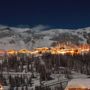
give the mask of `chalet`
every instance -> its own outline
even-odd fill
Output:
[[[68,84],[65,89],[66,90],[90,90],[90,79],[73,79],[69,82],[68,83]]]

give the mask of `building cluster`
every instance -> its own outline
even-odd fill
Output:
[[[12,55],[23,54],[32,55],[36,55],[36,56],[40,55],[44,53],[57,54],[65,55],[66,54],[74,55],[75,54],[82,54],[82,55],[86,53],[90,52],[90,45],[85,45],[87,44],[83,45],[85,44],[77,46],[75,45],[61,45],[63,44],[60,45],[56,47],[49,47],[51,48],[46,47],[36,48],[32,50],[31,51],[27,49],[15,50],[14,49],[8,50],[0,50],[0,57],[7,55]]]

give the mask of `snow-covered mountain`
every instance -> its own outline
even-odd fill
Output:
[[[36,28],[26,28],[14,27],[4,26],[0,25],[0,49],[18,49],[16,50],[24,48],[31,49],[39,47],[49,47],[54,44],[54,43],[58,41],[59,42],[63,43],[64,42],[69,42],[77,44],[80,43],[86,43],[90,44],[90,27],[86,28],[79,29],[75,30],[71,29],[73,30],[69,29],[53,29],[43,28],[41,25],[39,29],[38,27]]]

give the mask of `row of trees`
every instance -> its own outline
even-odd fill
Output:
[[[64,67],[69,70],[69,71],[74,70],[78,72],[86,74],[90,74],[90,52],[85,54],[81,55],[83,54],[73,55],[73,56],[69,54],[63,55],[53,55],[49,53],[43,55],[43,59],[46,64],[46,67],[51,70],[52,70],[53,67],[55,72],[57,69],[57,72],[59,67]]]
[[[70,75],[72,70],[76,70],[74,71],[82,73],[86,74],[89,74],[90,76],[90,52],[85,54],[81,55],[83,54],[73,55],[73,56],[69,54],[61,55],[62,54],[54,55],[50,54],[52,53],[46,53],[44,54],[40,57],[35,57],[28,55],[24,54],[20,55],[14,55],[6,57],[5,56],[5,60],[3,60],[3,61],[0,65],[0,70],[1,74],[0,79],[3,83],[5,85],[10,85],[10,87],[28,86],[32,86],[32,78],[34,78],[34,73],[39,73],[40,77],[40,83],[42,86],[42,81],[49,80],[53,79],[49,76],[53,73],[58,73],[58,74],[62,73],[66,75],[64,76],[69,79],[70,79],[69,75]],[[33,74],[29,76],[29,79],[28,76],[29,75],[24,76],[22,75],[18,75],[13,77],[13,75],[9,75],[9,72],[23,73],[25,70],[25,73],[29,73]],[[9,76],[6,78],[4,74],[2,73],[6,71]],[[62,71],[60,67],[64,67]]]
[[[5,71],[10,72],[8,71],[21,72],[26,71],[27,72],[31,71],[32,67],[31,64],[32,66],[32,59],[30,58],[31,57],[23,54],[20,56],[15,55],[7,56],[0,65],[0,71],[3,71],[1,72]]]
[[[6,86],[10,85],[11,87],[15,87],[18,86],[16,87],[25,86],[32,86],[32,77],[31,76],[21,75],[16,75],[18,76],[14,75],[7,75],[7,76],[0,74],[0,79],[2,82],[0,83],[4,86]]]

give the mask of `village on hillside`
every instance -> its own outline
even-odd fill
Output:
[[[77,88],[82,88],[89,89],[90,85],[90,49],[90,45],[86,44],[78,45],[70,45],[60,44],[56,46],[48,48],[49,47],[36,48],[32,50],[23,49],[19,50],[12,50],[14,49],[8,50],[0,50],[0,88],[1,88],[0,90],[73,90]]]

